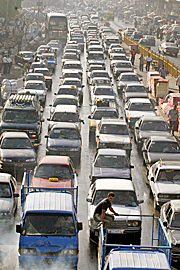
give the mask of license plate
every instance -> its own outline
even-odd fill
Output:
[[[124,230],[118,229],[110,229],[109,228],[108,233],[115,234],[123,234],[124,232]]]
[[[51,258],[45,258],[44,257],[43,262],[48,263],[52,263],[53,261],[53,259]]]
[[[49,181],[54,182],[58,182],[58,178],[49,178]]]

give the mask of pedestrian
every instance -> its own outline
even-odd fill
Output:
[[[177,104],[175,104],[173,109],[170,110],[168,114],[169,119],[170,123],[170,128],[172,135],[174,135],[174,131],[178,131],[179,121],[179,113],[177,109]]]
[[[145,62],[144,57],[142,53],[141,56],[139,58],[140,62],[139,60],[139,70],[143,72],[144,60]]]
[[[98,227],[99,230],[102,223],[104,228],[104,232],[111,224],[114,220],[114,216],[106,213],[107,209],[109,208],[109,209],[114,215],[119,216],[119,214],[113,209],[112,204],[113,201],[115,196],[113,192],[109,192],[107,196],[108,197],[104,199],[99,202],[95,209],[93,217],[96,222],[99,222]]]
[[[157,31],[157,39],[159,39],[160,32],[160,28],[158,26]]]
[[[9,54],[7,58],[8,64],[7,69],[7,73],[10,74],[10,72],[12,65],[12,60]]]
[[[4,55],[3,60],[3,74],[7,74],[8,61],[6,55]]]
[[[167,33],[166,38],[166,42],[169,42],[170,40],[170,35],[171,34]]]
[[[2,71],[3,63],[3,56],[1,52],[0,54],[0,73]]]
[[[8,26],[6,29],[6,38],[10,37],[9,36],[10,30]]]
[[[145,60],[146,60],[146,71],[149,71],[150,69],[150,65],[152,61],[152,59],[150,55],[150,53],[149,53]]]
[[[131,62],[134,67],[134,65],[135,58],[136,52],[134,48],[131,52]]]
[[[160,41],[162,41],[163,37],[163,32],[161,28],[160,35]]]
[[[179,89],[179,94],[180,92],[180,75],[177,77],[176,84],[177,85]]]
[[[163,64],[162,66],[159,70],[159,73],[162,78],[165,78],[167,74],[167,70],[165,68]]]

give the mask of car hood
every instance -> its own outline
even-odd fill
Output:
[[[160,152],[162,153],[148,153],[148,158],[150,162],[150,163],[154,163],[159,160],[161,159],[164,160],[171,160],[175,161],[176,160],[180,160],[180,153],[164,153]]]
[[[157,189],[159,193],[164,194],[180,194],[180,182],[172,183],[174,182],[156,182]]]
[[[112,142],[120,143],[124,144],[124,143],[128,144],[130,143],[130,139],[128,135],[127,136],[123,135],[119,135],[105,134],[100,134],[100,141],[101,143]]]
[[[53,139],[49,138],[48,141],[48,146],[50,147],[65,148],[78,148],[79,146],[79,142],[80,142],[79,140],[63,139]]]
[[[98,178],[115,178],[130,179],[130,169],[128,168],[104,168],[94,167],[92,176],[94,176]]]
[[[141,129],[139,133],[141,138],[145,139],[151,136],[155,135],[160,136],[164,136],[169,135],[169,132],[167,131],[157,131],[153,130],[149,131],[141,131]]]
[[[10,212],[11,209],[13,204],[12,198],[0,198],[0,213],[5,213],[3,212],[7,213],[5,212]]]
[[[1,149],[1,156],[4,158],[6,158],[14,160],[23,159],[27,159],[34,158],[35,156],[34,150],[32,149]]]

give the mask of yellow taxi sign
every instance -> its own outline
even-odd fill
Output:
[[[74,84],[73,86],[72,84],[71,88],[75,88]]]
[[[54,182],[58,182],[58,178],[49,178],[49,181]]]
[[[120,32],[124,30],[122,29],[117,30]]]

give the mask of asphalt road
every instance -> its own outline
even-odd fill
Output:
[[[85,54],[82,54],[81,59],[84,71],[83,76],[83,84],[85,85],[84,92],[84,98],[83,105],[80,111],[81,118],[86,122],[82,127],[82,149],[81,162],[80,166],[77,166],[78,178],[79,191],[78,214],[78,220],[83,222],[83,231],[80,231],[79,236],[80,249],[79,256],[79,263],[78,268],[81,270],[97,270],[97,257],[96,244],[89,244],[88,231],[88,223],[87,216],[88,218],[86,197],[88,192],[89,184],[89,177],[91,165],[95,152],[95,148],[89,144],[89,119],[86,117],[90,114],[89,95],[88,87],[86,83],[86,61]],[[19,269],[18,264],[18,240],[19,236],[15,231],[15,224],[19,224],[21,215],[21,210],[20,206],[12,229],[9,230],[7,226],[1,231],[0,244],[0,270],[8,269],[9,270]],[[132,169],[132,177],[137,193],[139,199],[143,199],[145,201],[142,205],[142,214],[152,214],[154,213],[152,197],[150,193],[150,190],[146,180],[146,170],[143,164],[142,157],[138,154],[136,146],[133,141],[133,147],[131,159],[134,169]],[[40,146],[37,153],[38,161],[45,153],[45,139],[44,137],[47,133],[48,120],[46,120],[49,115],[50,109],[49,104],[51,104],[54,97],[54,93],[58,90],[60,80],[59,77],[61,73],[61,54],[58,59],[58,64],[53,79],[53,83],[52,92],[48,92],[45,110],[44,113],[45,122],[43,123],[43,127]],[[142,227],[142,244],[147,245],[151,245],[151,220],[143,218]],[[107,65],[109,72],[109,61],[107,58]],[[116,84],[114,81],[114,89],[116,92]],[[53,269],[49,265],[47,269]],[[158,216],[158,212],[155,212],[156,216]],[[20,188],[20,181],[19,186]]]
[[[111,27],[116,31],[118,31],[119,28],[124,29],[127,27],[134,27],[134,25],[130,24],[125,24],[125,23],[121,21],[117,21],[116,17],[114,22],[110,22]],[[166,59],[167,59],[172,63],[173,63],[180,68],[180,54],[179,52],[177,59],[175,56],[163,55]],[[152,46],[151,48],[154,52],[158,53],[158,46],[164,42],[166,40],[160,41],[161,40],[156,38],[156,46]]]

